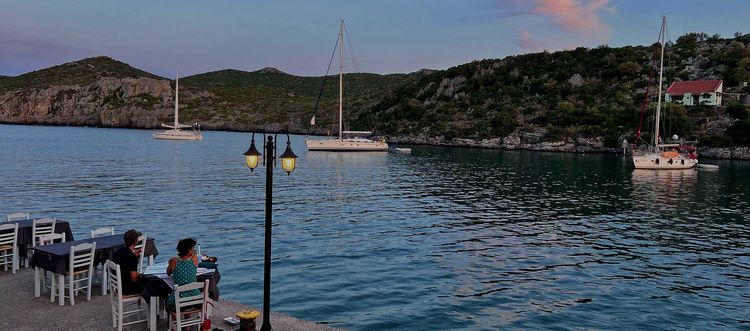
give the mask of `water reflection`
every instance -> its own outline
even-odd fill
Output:
[[[634,169],[632,172],[632,181],[633,189],[632,196],[634,201],[645,208],[653,207],[660,208],[668,207],[675,208],[685,207],[685,204],[689,204],[694,200],[697,181],[699,172],[694,169],[672,170],[660,170]]]
[[[274,279],[272,303],[275,310],[309,320],[357,330],[386,329],[422,330],[445,329],[487,330],[506,329],[593,329],[742,328],[747,322],[746,302],[750,302],[750,220],[750,163],[724,162],[719,172],[683,171],[633,171],[628,160],[613,155],[516,152],[413,146],[412,156],[380,153],[306,153],[302,136],[292,136],[292,147],[300,157],[297,170],[289,177],[278,172],[274,178]],[[262,265],[264,174],[247,172],[240,157],[250,140],[246,134],[209,132],[202,143],[172,144],[152,140],[149,131],[0,126],[0,155],[15,155],[14,161],[0,164],[0,210],[26,210],[72,220],[75,236],[85,236],[90,228],[105,225],[143,229],[156,238],[164,258],[174,251],[174,243],[186,234],[197,237],[205,251],[222,259],[222,297],[258,306],[262,297]],[[107,153],[114,145],[119,153]]]

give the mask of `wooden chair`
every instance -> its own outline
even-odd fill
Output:
[[[109,288],[111,298],[112,316],[113,327],[121,331],[123,326],[143,322],[148,322],[147,318],[142,319],[138,318],[132,321],[124,322],[124,319],[134,316],[138,317],[137,315],[142,312],[145,316],[149,316],[146,310],[147,305],[145,300],[140,294],[122,295],[122,285],[121,281],[122,277],[120,266],[109,260],[104,264],[107,271]],[[125,305],[132,305],[135,304],[139,309],[125,311]]]
[[[6,221],[26,220],[30,219],[30,213],[26,212],[17,212],[13,213],[10,213],[6,214]]]
[[[57,277],[62,277],[65,288],[68,290],[68,295],[62,294],[69,298],[71,306],[75,304],[75,294],[85,289],[87,293],[87,300],[91,301],[92,277],[96,246],[96,242],[92,243],[85,243],[70,247],[70,252],[69,265],[66,273]],[[51,288],[51,301],[54,302],[54,298],[58,289],[55,281]],[[64,281],[67,277],[67,282]]]
[[[54,241],[61,242],[66,242],[66,233],[53,233],[51,234],[45,234],[40,236],[38,242],[36,246],[42,246],[56,243]],[[54,275],[51,277],[49,285],[47,283],[47,271],[43,269],[43,275],[41,279],[43,288],[51,288],[51,284],[55,282]]]
[[[143,264],[145,253],[145,245],[147,241],[147,235],[143,234],[144,235],[139,236],[137,242],[135,246],[135,250],[140,250],[137,273],[138,272],[140,275],[143,271]]]
[[[27,257],[25,261],[25,268],[28,268],[28,263],[30,259],[33,254],[33,247],[37,246],[39,242],[39,238],[43,235],[49,234],[53,234],[55,227],[56,223],[56,219],[50,218],[43,218],[41,219],[33,220],[32,227],[32,243],[31,248],[27,248]]]
[[[55,243],[55,241],[60,242],[66,242],[66,234],[64,233],[52,233],[50,234],[45,234],[38,237],[38,241],[36,246],[40,246],[47,245]]]
[[[107,285],[105,272],[106,268],[105,269],[103,265],[101,269],[95,266],[95,271],[94,276],[95,280],[100,278],[101,291],[101,295],[106,295],[107,291]],[[114,227],[101,227],[90,231],[91,238],[94,238],[102,236],[107,236],[114,235]]]
[[[90,231],[90,234],[91,238],[94,238],[102,236],[108,236],[113,235],[115,234],[114,229],[113,227],[101,227]]]
[[[9,264],[11,267],[12,273],[15,274],[18,268],[18,260],[19,256],[18,251],[17,244],[18,224],[0,224],[0,264],[4,265],[4,270],[7,270]]]
[[[174,286],[175,306],[173,312],[170,312],[169,321],[169,330],[181,331],[183,327],[196,326],[199,328],[206,318],[207,314],[208,293],[209,279],[202,282],[196,282],[181,286],[177,285]],[[202,292],[196,295],[182,297],[180,293],[201,288]]]

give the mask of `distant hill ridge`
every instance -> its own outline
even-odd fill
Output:
[[[110,127],[156,128],[163,122],[171,121],[174,80],[152,74],[106,56],[99,56],[67,63],[13,77],[0,76],[0,122],[7,123],[70,125],[92,125]],[[321,133],[331,128],[311,127],[307,123],[312,115],[323,81],[323,77],[304,77],[287,74],[276,68],[268,67],[252,72],[228,69],[181,77],[181,118],[188,122],[199,122],[205,129],[230,130],[291,130],[295,132]],[[415,74],[398,74],[386,75],[355,73],[346,75],[349,106],[361,109],[370,107],[382,95]],[[318,121],[332,123],[338,98],[337,82],[329,78],[319,106]]]
[[[582,48],[564,51],[535,53],[476,61],[443,70],[423,69],[415,73],[386,75],[355,73],[346,75],[345,127],[356,130],[375,130],[395,142],[499,148],[565,151],[615,151],[623,138],[631,141],[640,116],[640,105],[653,72],[653,56],[659,45],[641,46]],[[152,128],[171,120],[173,81],[138,69],[107,57],[95,57],[64,64],[14,77],[0,76],[0,123],[15,123]],[[336,122],[338,83],[334,76],[328,77],[316,115],[318,126],[309,125],[324,78],[295,76],[270,67],[250,72],[228,69],[181,77],[181,120],[200,123],[205,129],[287,131],[298,133],[323,133],[334,128]],[[741,82],[750,82],[750,35],[729,38],[693,33],[682,36],[667,48],[666,85],[675,80],[723,79],[726,99],[731,104],[750,89],[741,87]],[[745,107],[678,107],[669,108],[674,120],[664,121],[681,136],[700,140],[703,146],[749,146],[750,141],[738,132],[750,132],[750,125]],[[657,95],[653,86],[650,96]]]

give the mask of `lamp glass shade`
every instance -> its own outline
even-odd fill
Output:
[[[280,156],[282,169],[289,174],[296,169],[296,160],[297,156],[293,153],[289,144],[287,144],[287,147],[284,153]]]
[[[247,166],[251,171],[257,167],[260,159],[261,154],[259,152],[255,146],[254,140],[253,140],[249,149],[244,153],[245,157],[245,161]]]
[[[290,173],[295,169],[296,165],[296,159],[294,158],[282,158],[282,169],[288,173]]]
[[[252,170],[256,168],[258,166],[259,156],[257,155],[245,155],[245,161],[248,168]]]

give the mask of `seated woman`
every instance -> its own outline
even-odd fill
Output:
[[[177,245],[178,256],[170,258],[166,271],[167,275],[172,276],[175,285],[186,285],[197,281],[197,271],[198,259],[194,252],[196,241],[190,238],[186,238],[179,241]],[[174,292],[172,292],[167,299],[167,306],[174,309],[175,301]],[[199,294],[200,290],[193,290],[181,293],[181,297],[191,296]]]

